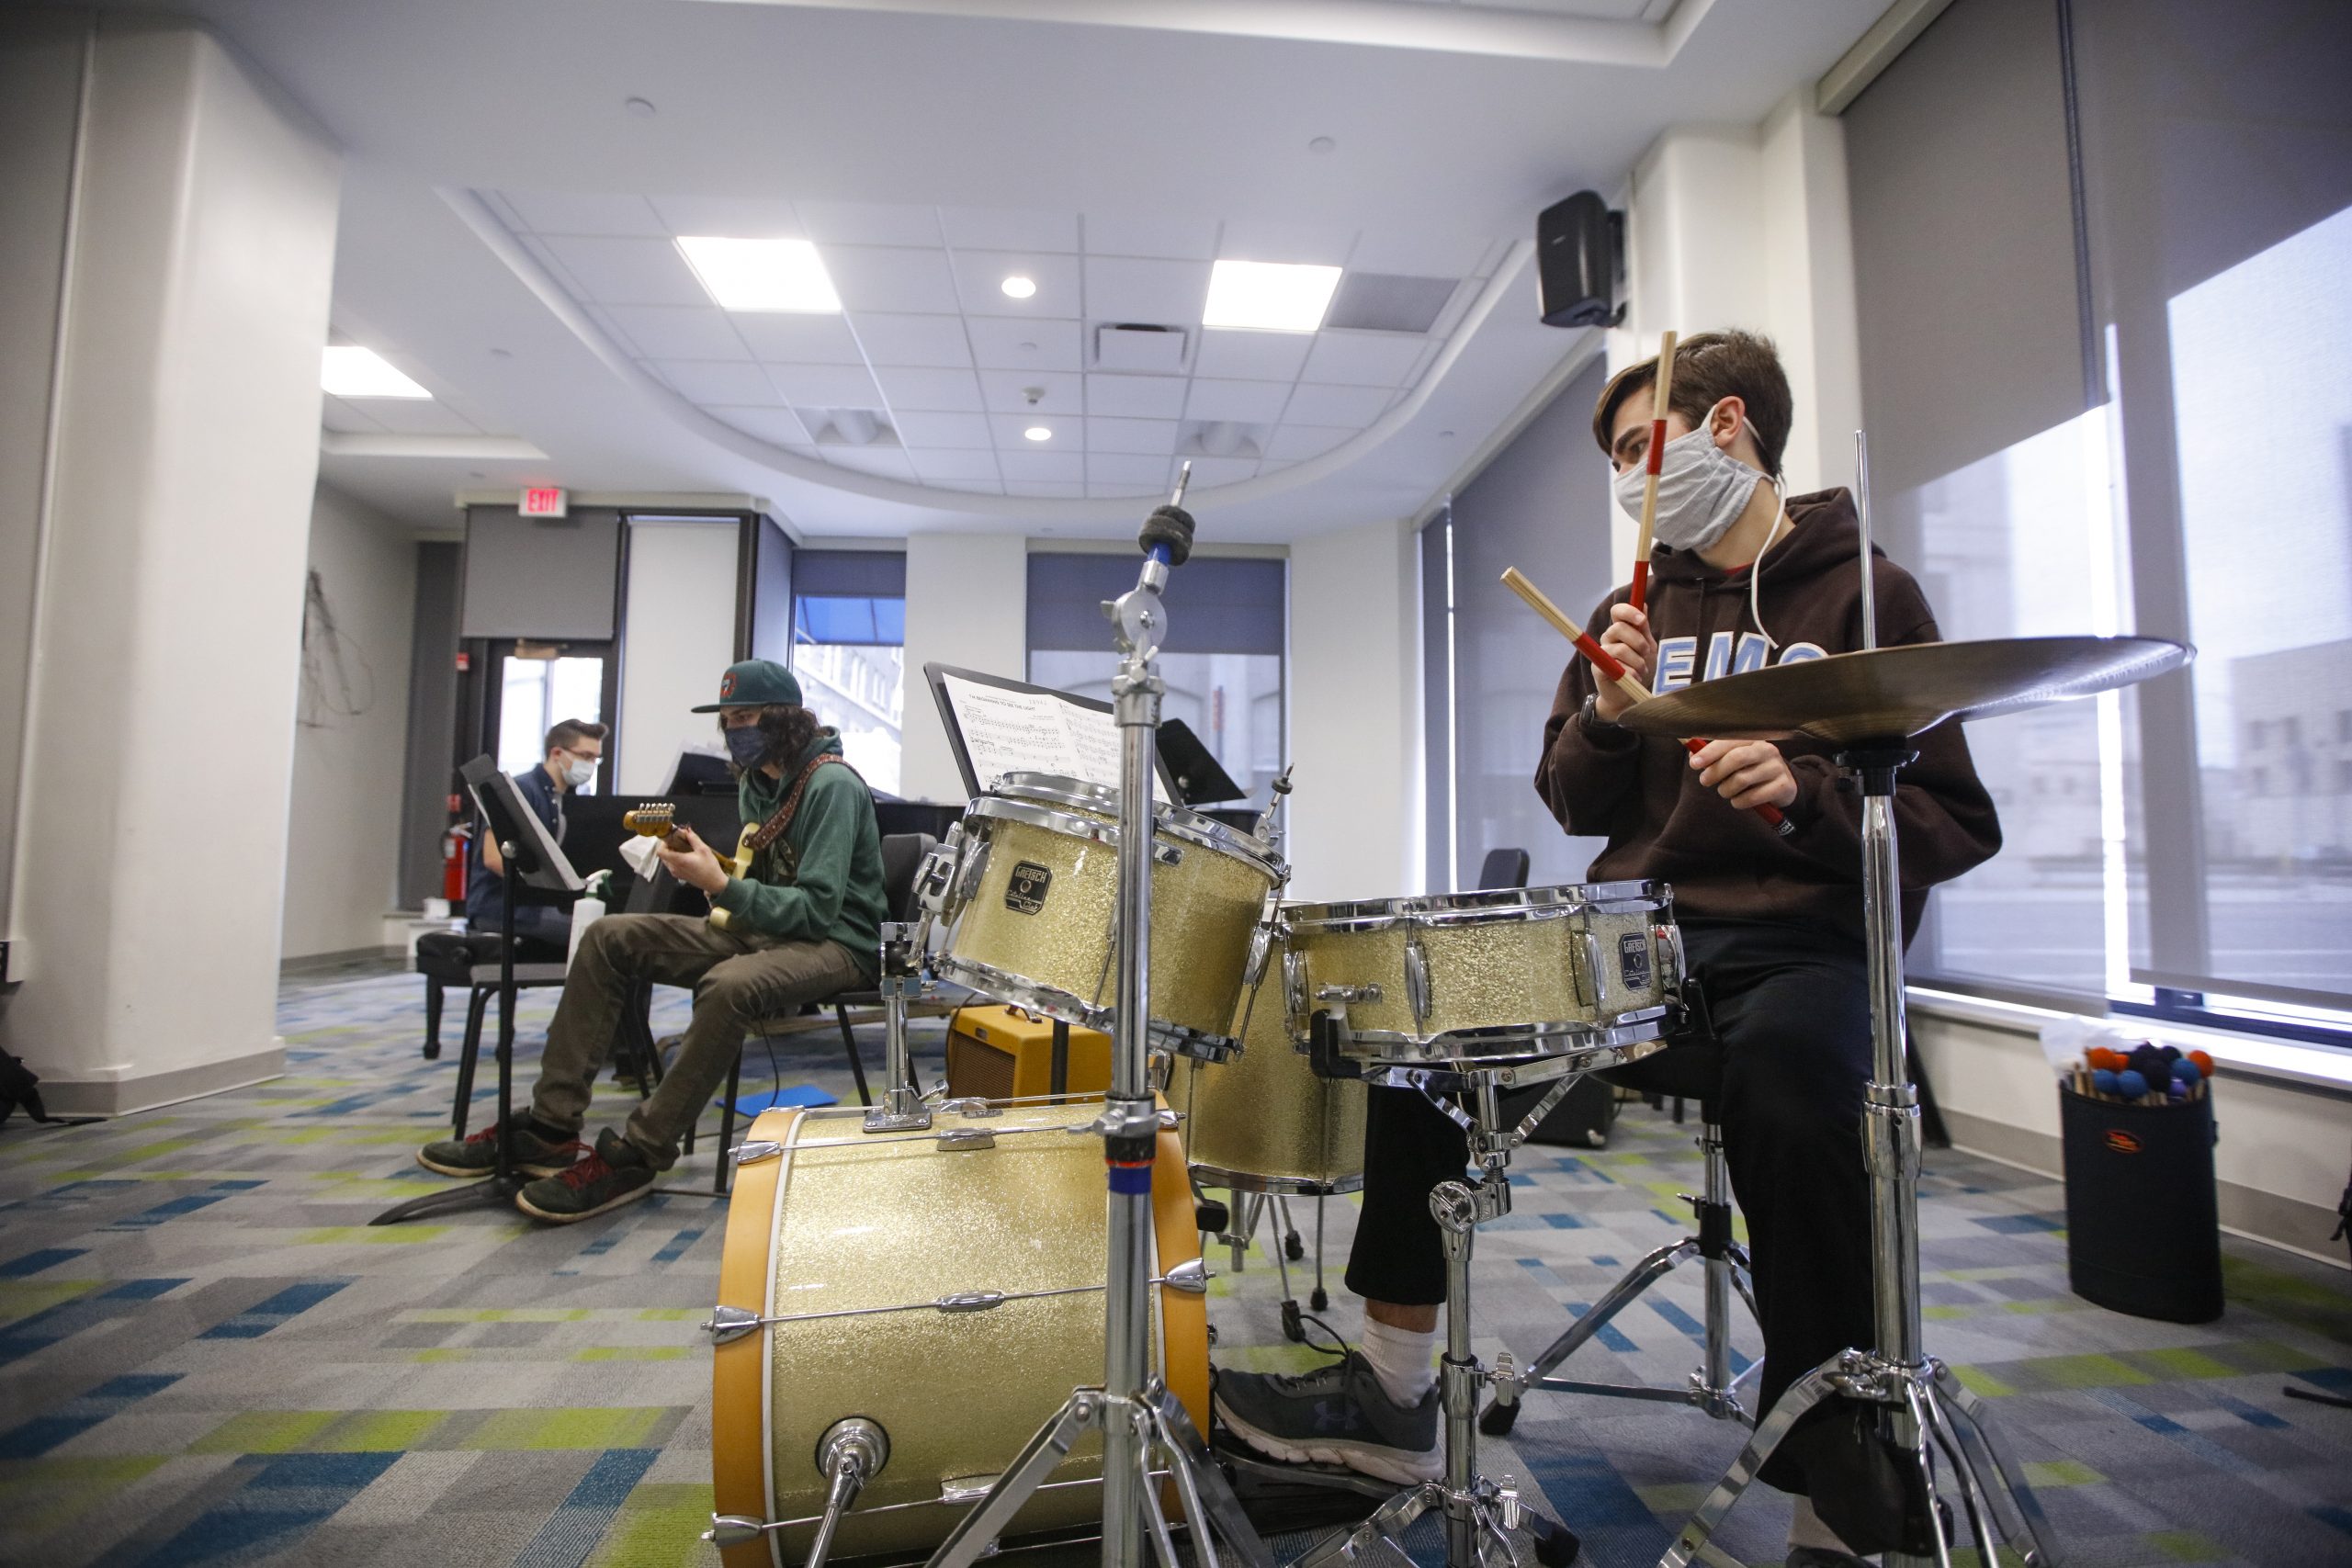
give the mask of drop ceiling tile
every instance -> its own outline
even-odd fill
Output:
[[[970,314],[1029,319],[1046,318],[1076,319],[1082,314],[1080,294],[1081,265],[1078,256],[1033,251],[955,251],[950,256],[964,310]],[[1036,292],[1026,299],[1015,299],[1003,293],[1002,281],[1012,276],[1028,276],[1036,286]]]
[[[978,378],[970,371],[909,367],[885,367],[874,373],[893,412],[910,410],[978,413],[986,408]]]
[[[1391,401],[1392,394],[1387,389],[1331,386],[1303,383],[1295,389],[1285,410],[1285,420],[1301,423],[1360,428],[1374,421]]]
[[[1018,497],[1052,498],[1083,498],[1087,493],[1087,486],[1081,482],[1054,481],[1020,481],[1007,483],[1004,493]]]
[[[788,408],[734,406],[712,406],[706,411],[725,423],[747,434],[779,446],[805,446],[810,443],[810,435],[802,421]]]
[[[997,209],[950,207],[939,209],[939,220],[946,243],[956,250],[1069,253],[1079,251],[1079,219],[1076,213]]]
[[[1091,452],[1086,457],[1087,479],[1091,485],[1111,484],[1125,487],[1147,487],[1155,491],[1172,485],[1173,460],[1168,457]]]
[[[1001,495],[1006,493],[1005,487],[999,480],[924,480],[934,489],[967,493]]]
[[[1183,377],[1098,373],[1090,373],[1085,379],[1086,407],[1090,414],[1125,417],[1173,419],[1182,414],[1188,383]]]
[[[723,196],[657,196],[649,198],[669,234],[743,238],[808,238],[808,233],[790,202],[781,198],[744,197]]]
[[[1218,258],[1271,263],[1341,266],[1348,265],[1356,233],[1351,228],[1241,219],[1224,222],[1217,253]]]
[[[1072,416],[998,414],[989,415],[997,450],[1001,454],[1019,451],[1043,452],[1082,451],[1084,445],[1084,420]],[[1026,439],[1025,430],[1041,426],[1053,433],[1047,442],[1035,444]]]
[[[1081,367],[1081,324],[1074,321],[1025,320],[984,316],[967,317],[966,323],[978,364],[985,369],[1077,372]]]
[[[1242,481],[1255,476],[1261,468],[1257,459],[1228,457],[1194,457],[1193,461],[1193,482],[1195,487],[1211,488]]]
[[[926,482],[983,480],[995,483],[1001,479],[997,458],[993,450],[951,451],[916,449],[910,453],[916,475]]]
[[[1082,412],[1082,378],[1075,374],[1000,370],[981,371],[979,378],[987,407],[993,412],[1011,414],[1026,413],[1076,415]],[[1034,391],[1042,394],[1033,400],[1029,394]]]
[[[741,312],[732,318],[735,328],[754,356],[764,362],[789,364],[856,365],[865,363],[861,348],[845,318],[840,315],[796,312]]]
[[[444,402],[438,400],[368,399],[367,412],[379,422],[384,430],[392,434],[428,435],[453,435],[482,434],[480,427]]]
[[[843,305],[853,315],[864,311],[960,314],[960,304],[945,251],[937,248],[924,249],[826,245],[819,252]]]
[[[1219,224],[1214,219],[1184,219],[1130,212],[1089,212],[1083,219],[1084,249],[1090,256],[1109,255],[1210,261],[1217,255]]]
[[[725,312],[714,306],[685,307],[629,305],[609,307],[607,313],[642,354],[653,359],[695,360],[748,359],[752,356]]]
[[[1179,430],[1177,421],[1117,418],[1090,417],[1084,422],[1085,444],[1091,453],[1152,455],[1165,457],[1174,454]]]
[[[1189,419],[1232,421],[1271,424],[1281,418],[1293,389],[1283,382],[1196,378],[1193,380],[1184,412]]]
[[[385,427],[356,404],[328,394],[322,399],[322,424],[327,430],[339,433],[381,433]]]
[[[851,447],[828,446],[821,448],[822,459],[835,466],[880,477],[893,479],[911,483],[916,479],[915,469],[907,453],[893,447]]]
[[[1302,461],[1335,448],[1359,433],[1351,429],[1286,423],[1277,429],[1265,444],[1268,460],[1283,463]]]
[[[920,451],[963,450],[983,450],[994,447],[995,438],[987,417],[983,414],[901,411],[894,407],[892,422],[908,447]]]
[[[584,304],[592,302],[592,294],[571,272],[553,250],[547,240],[534,235],[522,235],[518,243],[546,269],[565,292]],[[707,295],[702,300],[689,302],[707,302]]]
[[[706,404],[774,405],[781,400],[759,365],[738,361],[653,361],[650,365],[672,387],[691,401]]]
[[[666,240],[631,238],[557,236],[544,242],[588,300],[604,304],[695,306],[710,304],[710,299],[673,243]]]
[[[650,203],[642,196],[508,191],[499,193],[521,218],[530,232],[547,234],[640,236],[662,236],[669,232]]]
[[[1461,278],[1476,272],[1491,242],[1482,237],[1426,233],[1401,230],[1385,232],[1368,231],[1361,235],[1346,264],[1350,271],[1430,277]]]
[[[931,207],[859,203],[801,201],[795,206],[809,237],[822,245],[854,245],[937,247],[943,243],[935,209]]]
[[[1023,482],[1050,481],[1082,483],[1084,479],[1084,457],[1080,452],[1001,451],[997,457],[1007,485]]]
[[[1394,388],[1404,384],[1413,366],[1429,345],[1419,334],[1327,332],[1317,334],[1301,377],[1310,382],[1342,385]]]
[[[1219,329],[1202,331],[1193,366],[1194,376],[1288,382],[1296,379],[1312,345],[1313,334]]]
[[[953,315],[903,314],[882,312],[860,312],[850,316],[850,324],[872,366],[945,368],[968,368],[973,361],[961,317]]]
[[[884,400],[872,374],[861,367],[767,365],[763,367],[776,392],[788,403],[802,408],[849,408],[881,409]]]
[[[1089,254],[1085,265],[1086,312],[1089,321],[1137,322],[1191,327],[1198,324],[1206,299],[1210,268],[1206,262],[1107,257]]]

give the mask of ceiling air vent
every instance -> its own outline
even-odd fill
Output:
[[[1104,322],[1096,327],[1095,367],[1102,370],[1170,374],[1182,372],[1189,334],[1181,327],[1145,323]]]
[[[899,446],[896,433],[877,411],[855,408],[838,409],[800,409],[795,411],[819,446]]]
[[[1348,272],[1341,279],[1323,324],[1326,328],[1412,333],[1428,333],[1458,287],[1458,280],[1405,276]]]

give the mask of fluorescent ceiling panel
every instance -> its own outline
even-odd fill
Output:
[[[334,396],[356,399],[366,398],[430,400],[430,392],[371,350],[358,345],[333,345],[323,349],[322,386],[324,391]]]
[[[1299,333],[1312,333],[1320,325],[1342,271],[1338,266],[1219,260],[1214,264],[1203,321],[1204,327]]]
[[[750,239],[712,236],[681,236],[675,243],[715,303],[729,310],[838,313],[842,306],[813,243],[800,239]]]

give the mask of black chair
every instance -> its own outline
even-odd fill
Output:
[[[1718,1112],[1724,1055],[1697,984],[1685,982],[1680,1020],[1663,1051],[1594,1077],[1647,1096],[1695,1100],[1701,1108],[1702,1193],[1685,1196],[1696,1212],[1698,1233],[1652,1251],[1529,1365],[1525,1389],[1691,1404],[1713,1416],[1754,1425],[1754,1416],[1739,1404],[1739,1387],[1760,1368],[1760,1357],[1736,1377],[1729,1372],[1730,1296],[1735,1290],[1758,1323],[1747,1250],[1733,1239],[1731,1194]],[[1679,1388],[1586,1382],[1554,1377],[1554,1371],[1652,1284],[1692,1258],[1706,1268],[1703,1361],[1686,1384]],[[1493,1437],[1509,1433],[1518,1415],[1518,1396],[1511,1393],[1493,1403],[1481,1418],[1481,1430]]]
[[[1530,872],[1530,855],[1524,849],[1499,848],[1488,851],[1480,867],[1478,890],[1525,888]]]

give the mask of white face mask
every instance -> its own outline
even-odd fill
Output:
[[[1664,447],[1653,536],[1657,543],[1679,550],[1700,551],[1714,544],[1732,527],[1752,500],[1758,484],[1769,482],[1765,475],[1718,448],[1704,425],[1668,442]],[[1645,466],[1637,465],[1614,478],[1615,497],[1629,514],[1639,517],[1645,486]]]
[[[564,772],[564,776],[567,786],[575,790],[583,788],[594,780],[595,771],[594,765],[587,761],[575,757],[568,762]]]

